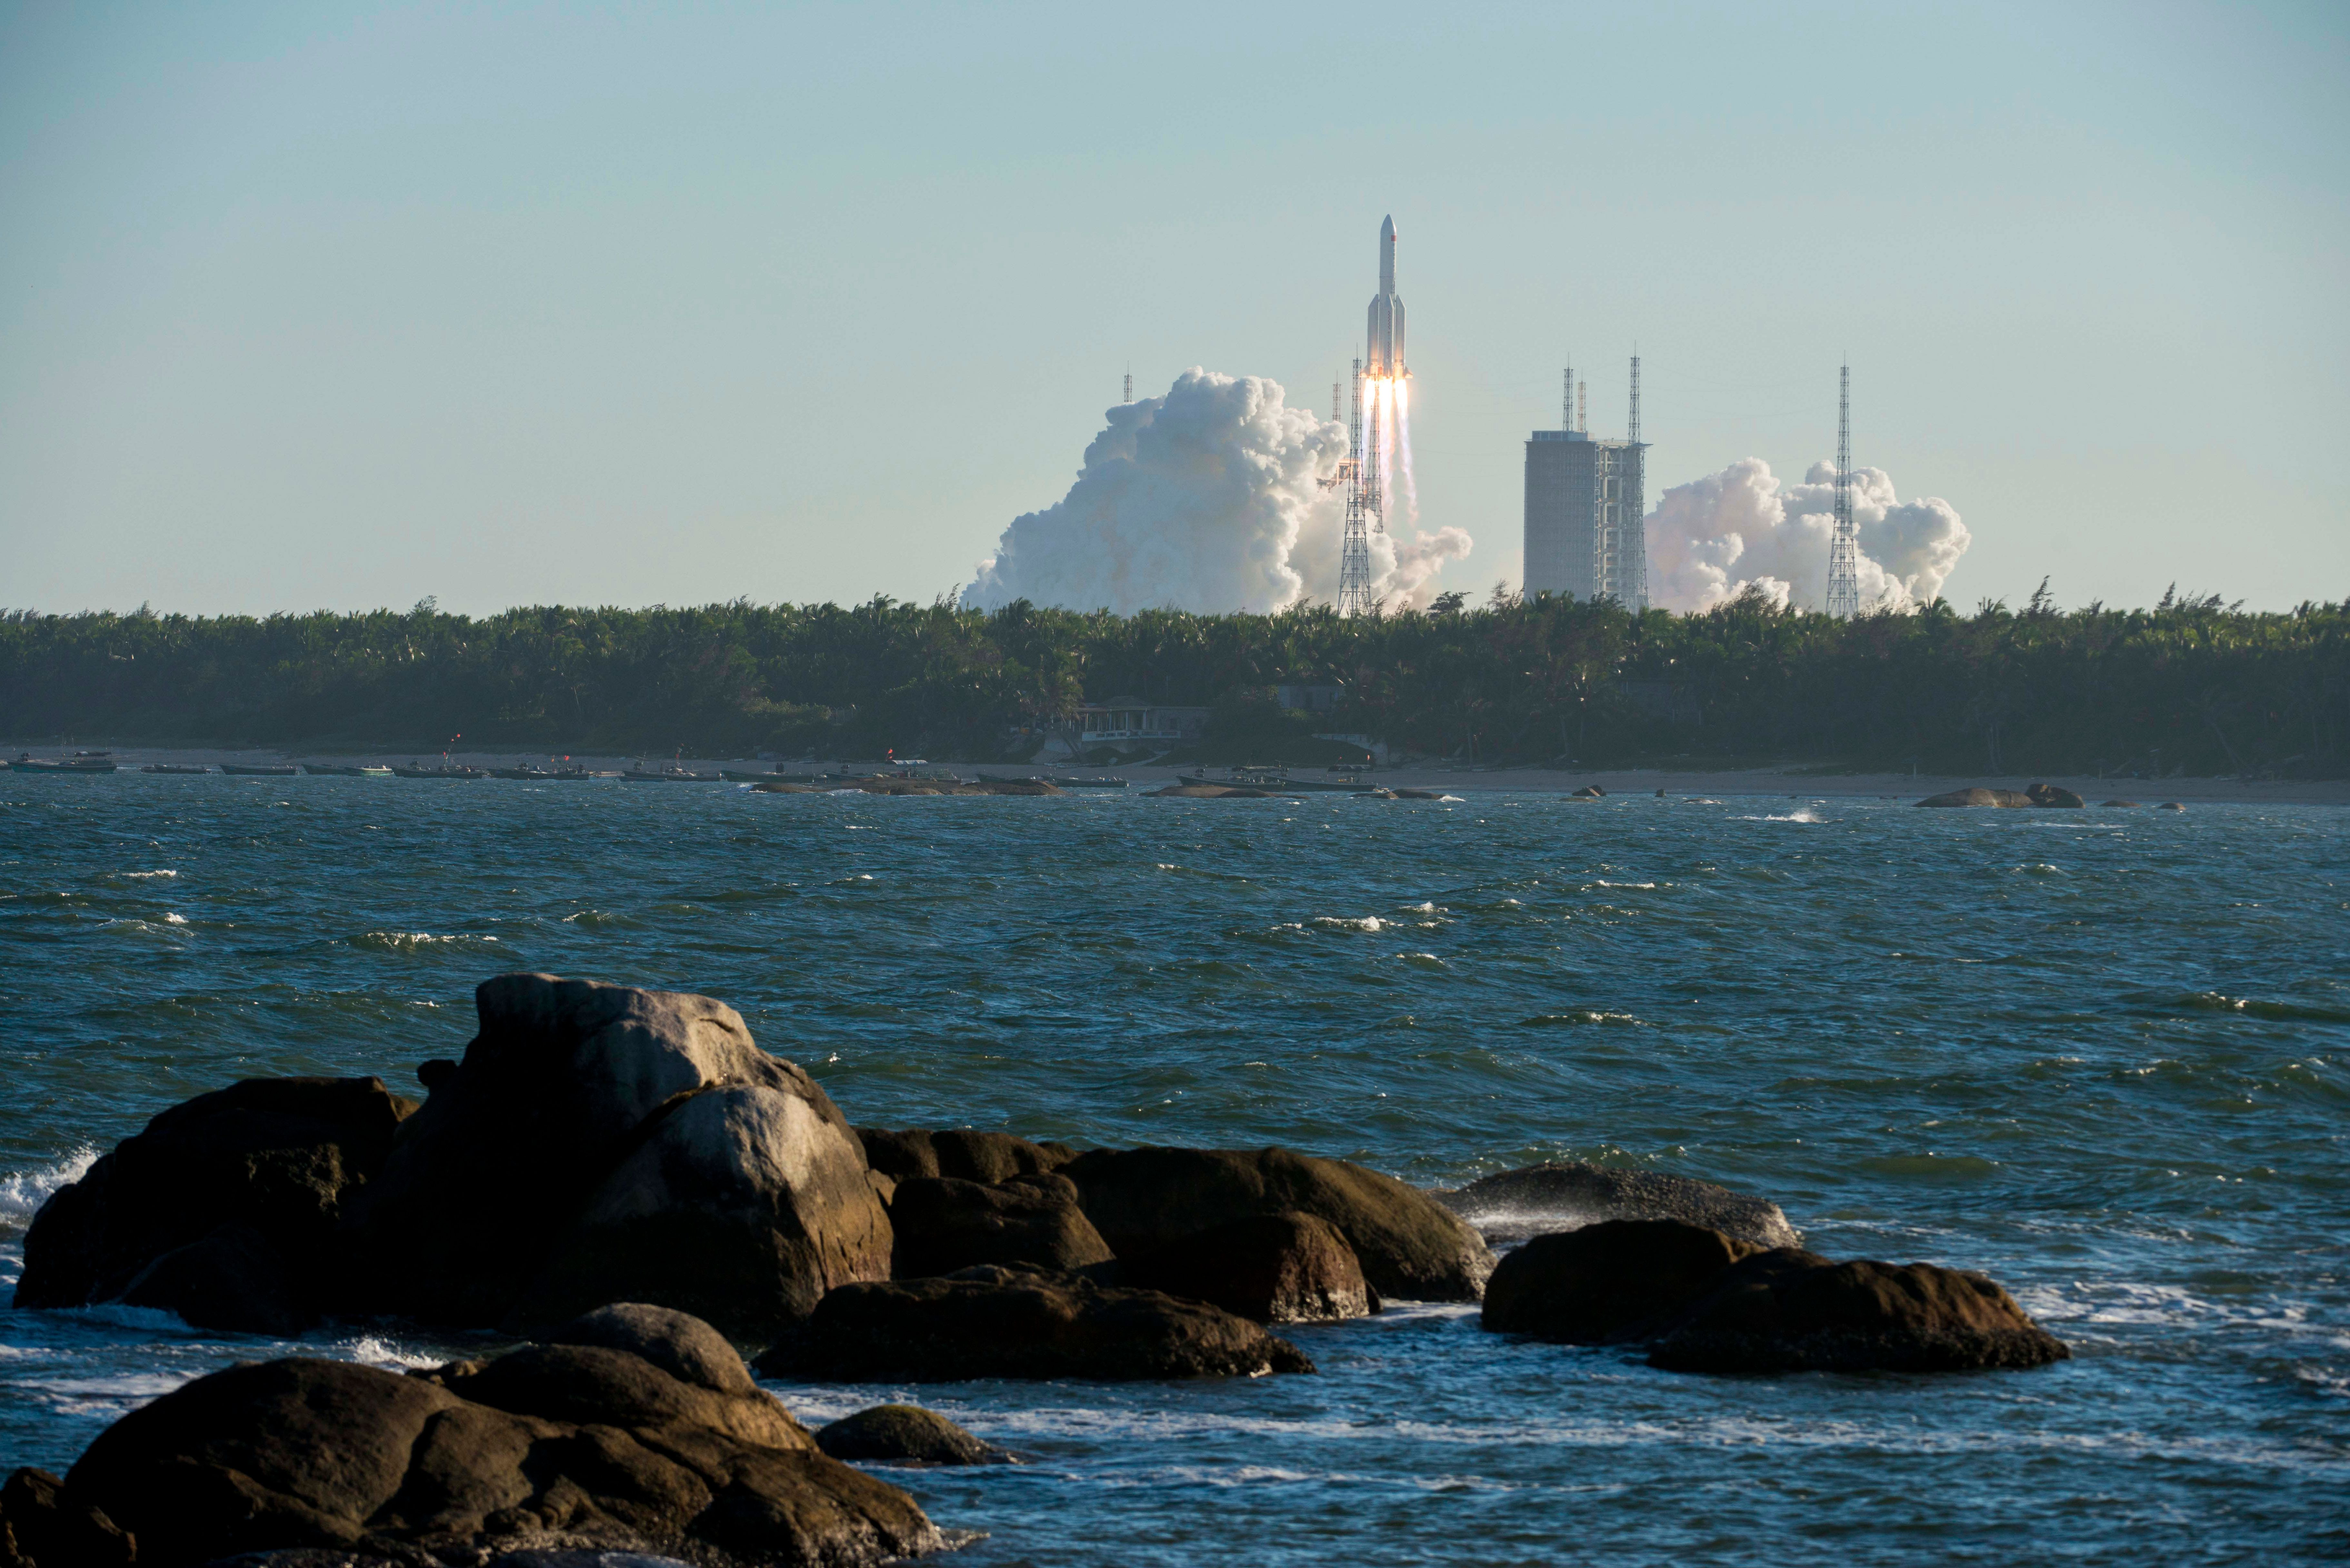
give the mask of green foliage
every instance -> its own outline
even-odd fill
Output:
[[[1747,597],[1699,616],[1497,592],[1487,604],[1343,619],[1324,605],[1269,616],[1076,613],[1019,604],[988,614],[940,603],[516,609],[479,620],[441,613],[429,599],[408,612],[205,618],[139,612],[0,616],[0,733],[20,738],[432,750],[460,734],[467,746],[575,752],[908,753],[993,759],[1035,746],[1015,739],[1087,699],[1118,694],[1218,708],[1208,748],[1221,755],[1283,744],[1306,761],[1304,733],[1365,732],[1417,753],[1493,762],[1786,761],[1945,772],[2350,773],[2350,600],[2263,615],[2173,592],[2155,610],[2056,609],[2043,591],[2020,614],[1993,602],[1963,618],[1946,605],[1841,622]],[[1309,721],[1271,711],[1265,692],[1282,682],[1342,686],[1342,708]]]

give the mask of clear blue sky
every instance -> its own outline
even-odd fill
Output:
[[[1620,430],[1624,357],[1643,353],[1652,490],[1757,455],[1788,474],[1833,453],[1836,360],[1854,364],[1856,460],[1955,504],[1976,539],[1948,592],[2022,598],[2046,574],[2060,602],[2150,602],[2169,581],[2268,607],[2350,594],[2344,432],[2350,421],[2350,9],[2340,5],[1794,5],[1118,7],[77,5],[0,5],[0,606],[244,610],[442,606],[929,597],[964,580],[1011,516],[1059,499],[1129,363],[1143,393],[1191,365],[1273,377],[1318,408],[1359,335],[1384,213],[1401,227],[1422,521],[1475,535],[1469,584],[1517,577],[1522,441],[1555,419],[1562,354],[1590,369],[1596,430]]]

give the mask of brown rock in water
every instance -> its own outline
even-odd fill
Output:
[[[1006,1134],[965,1128],[939,1130],[856,1128],[871,1168],[899,1179],[920,1177],[944,1177],[991,1184],[1022,1175],[1054,1171],[1077,1153],[1065,1144],[1034,1142]]]
[[[945,1277],[842,1286],[827,1295],[804,1324],[785,1333],[754,1365],[765,1376],[855,1382],[934,1382],[984,1378],[1132,1380],[1313,1372],[1313,1365],[1295,1345],[1221,1308],[1147,1290],[1103,1287],[1081,1276],[1022,1267],[980,1266]]]
[[[54,1564],[77,1568],[108,1568],[134,1562],[134,1544],[130,1535],[99,1510],[72,1503],[64,1497],[64,1481],[52,1472],[28,1467],[16,1469],[0,1488],[0,1568],[51,1568]]]
[[[1945,793],[1917,802],[1920,807],[1997,807],[2012,808],[2032,806],[2034,803],[2022,792],[1979,787],[1970,787]]]
[[[64,1479],[65,1504],[102,1511],[135,1538],[138,1563],[195,1564],[243,1552],[315,1547],[404,1561],[481,1561],[501,1550],[567,1548],[676,1554],[712,1568],[792,1563],[843,1568],[938,1550],[944,1543],[910,1496],[826,1456],[773,1397],[755,1389],[729,1393],[678,1379],[635,1352],[600,1346],[529,1346],[495,1359],[407,1377],[345,1363],[296,1359],[239,1366],[195,1381],[125,1417],[99,1436]]]
[[[2183,812],[2187,809],[2181,802],[2163,802],[2157,809]]]
[[[2043,808],[2080,808],[2087,805],[2085,798],[2074,791],[2041,783],[2034,783],[2027,787],[2025,794],[2033,806]]]
[[[895,1242],[891,1272],[898,1279],[943,1275],[979,1264],[1032,1263],[1054,1271],[1077,1272],[1108,1262],[1113,1254],[1080,1207],[1075,1185],[1056,1173],[1022,1175],[995,1186],[949,1178],[910,1178],[898,1182],[889,1205]]]
[[[1598,785],[1585,785],[1572,792],[1572,796],[1576,798],[1596,799],[1604,798],[1607,792]]]
[[[1353,1250],[1334,1224],[1313,1215],[1288,1212],[1248,1217],[1188,1236],[1142,1257],[1120,1260],[1118,1282],[1202,1301],[1261,1323],[1331,1322],[1364,1316],[1379,1309],[1377,1293],[1368,1287]]]
[[[1149,797],[1195,799],[1258,799],[1274,797],[1281,792],[1242,786],[1205,784],[1187,784],[1178,782],[1154,791],[1146,792]]]
[[[254,1227],[231,1224],[158,1258],[133,1279],[118,1298],[124,1304],[172,1311],[193,1328],[294,1338],[316,1319],[309,1304],[312,1293],[294,1276],[282,1251]]]
[[[2104,807],[2116,808],[2138,808],[2142,803],[2125,799],[2112,799],[2099,804]]]
[[[1483,1178],[1461,1189],[1430,1194],[1477,1228],[1490,1245],[1503,1245],[1606,1220],[1673,1219],[1715,1230],[1762,1247],[1794,1246],[1802,1240],[1777,1204],[1705,1181],[1654,1171],[1607,1167],[1583,1161],[1558,1161],[1515,1169]]]
[[[1482,1311],[1484,1328],[1567,1343],[1594,1344],[1638,1336],[1700,1297],[1731,1264],[1762,1250],[1711,1229],[1670,1219],[1603,1221],[1569,1231],[1541,1235],[1503,1255],[1489,1282]]]
[[[225,1306],[214,1265],[229,1251],[249,1254],[261,1272],[276,1275],[319,1254],[346,1207],[386,1162],[395,1134],[417,1103],[389,1092],[379,1077],[247,1079],[165,1110],[44,1204],[27,1234],[16,1305],[60,1308],[117,1299],[144,1275],[140,1303],[179,1312],[183,1304],[211,1320],[198,1326],[279,1332],[316,1315],[310,1291],[278,1291],[268,1306]],[[224,1231],[224,1241],[159,1268],[161,1261]]]
[[[1315,1216],[1332,1224],[1353,1248],[1367,1283],[1387,1299],[1462,1301],[1478,1300],[1493,1260],[1476,1231],[1429,1196],[1394,1179],[1347,1161],[1306,1157],[1279,1147],[1247,1151],[1147,1147],[1083,1153],[1061,1168],[1078,1189],[1087,1215],[1119,1258],[1139,1258],[1197,1233],[1242,1219],[1294,1212]]]
[[[409,1126],[341,1233],[348,1310],[405,1314],[441,1324],[529,1329],[614,1300],[646,1301],[697,1313],[730,1333],[764,1337],[838,1282],[886,1277],[891,1236],[859,1142],[830,1099],[800,1069],[758,1050],[735,1011],[709,998],[513,973],[476,988],[481,1033]]]
[[[871,1407],[829,1424],[815,1435],[820,1450],[840,1461],[875,1461],[928,1465],[963,1465],[1017,1462],[1007,1450],[983,1441],[944,1417],[917,1406],[892,1404]]]
[[[2066,1358],[2068,1348],[2033,1321],[2003,1289],[1984,1275],[1922,1263],[1898,1265],[1867,1260],[1837,1263],[1805,1251],[1781,1249],[1754,1254],[1731,1266],[1650,1350],[1649,1364],[1669,1370],[1719,1373],[1808,1370],[1926,1372],[2031,1367]]]

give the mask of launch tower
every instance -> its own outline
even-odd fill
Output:
[[[1584,601],[1610,597],[1635,612],[1648,607],[1645,541],[1645,444],[1640,438],[1638,358],[1632,358],[1627,438],[1622,441],[1594,440],[1586,429],[1572,369],[1566,372],[1561,431],[1533,431],[1526,444],[1523,536],[1524,587],[1528,593],[1570,594]]]

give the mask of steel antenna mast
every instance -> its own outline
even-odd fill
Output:
[[[1855,618],[1860,612],[1857,574],[1857,533],[1852,509],[1849,435],[1849,363],[1840,368],[1839,429],[1834,497],[1833,530],[1828,567],[1825,609],[1831,617]]]

